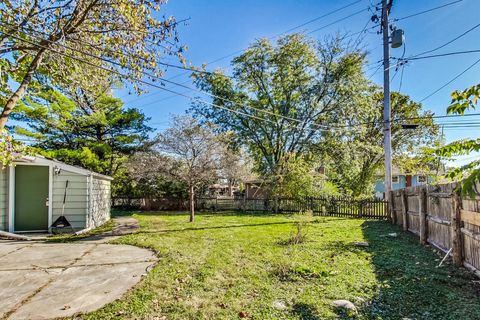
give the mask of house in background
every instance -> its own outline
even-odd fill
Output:
[[[402,172],[397,168],[393,168],[392,175],[392,190],[396,190],[401,189],[408,187],[422,185],[431,183],[438,176],[428,172],[410,172],[408,173]],[[374,191],[377,198],[382,198],[385,191],[384,176],[380,174],[377,174],[377,180],[375,183],[375,187]]]
[[[24,156],[14,161],[12,166],[0,170],[0,230],[12,232],[46,232],[51,231],[50,227],[54,221],[63,214],[75,230],[98,227],[110,219],[110,208],[111,204],[110,187],[111,177],[103,175],[78,167],[70,165],[51,159],[39,156]],[[62,210],[64,200],[66,204]]]
[[[227,184],[216,183],[208,187],[208,196],[217,197],[231,197],[235,194],[239,192],[240,189],[239,186],[231,186]]]

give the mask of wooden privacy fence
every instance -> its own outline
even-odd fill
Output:
[[[420,244],[429,244],[444,252],[449,253],[452,257],[454,264],[458,266],[463,265],[480,276],[480,197],[473,199],[461,199],[456,192],[457,184],[450,184],[418,186],[394,191],[392,193],[391,214],[392,222],[402,226],[404,230],[407,230],[419,236]]]
[[[308,197],[310,198],[296,199],[279,198],[277,199],[233,199],[211,198],[198,198],[196,201],[196,207],[201,210],[226,211],[258,212],[265,213],[293,213],[310,210],[316,215],[328,216],[349,217],[365,218],[384,219],[388,219],[387,208],[387,204],[384,200],[370,199],[359,200],[345,197],[326,197],[316,198]]]

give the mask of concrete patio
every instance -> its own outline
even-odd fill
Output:
[[[140,281],[142,277],[157,260],[155,254],[149,250],[127,245],[115,245],[105,244],[100,241],[87,241],[72,243],[54,243],[11,241],[0,241],[0,318],[13,319],[48,319],[60,317],[68,317],[83,312],[93,311],[118,298]]]

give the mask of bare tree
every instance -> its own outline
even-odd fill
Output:
[[[188,188],[190,213],[190,222],[194,222],[195,212],[195,195],[196,189],[202,185],[214,182],[218,177],[218,171],[222,148],[222,143],[218,136],[207,125],[201,126],[196,119],[187,116],[177,116],[173,118],[172,126],[157,136],[154,149],[164,156],[165,161],[163,170],[172,177],[186,184]]]

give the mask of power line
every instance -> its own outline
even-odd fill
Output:
[[[210,75],[216,72],[205,71],[207,70],[193,69],[180,65],[176,65],[160,61],[154,61],[157,63],[164,66],[179,69]],[[123,52],[119,51],[115,51],[107,48],[103,48],[101,49],[114,54],[120,54],[125,57],[136,58],[148,63],[148,59],[138,55],[131,54],[127,54]],[[71,38],[72,40],[77,41],[86,45],[94,49],[99,49],[98,46],[87,41],[77,38]],[[21,29],[26,29],[29,31],[48,36],[47,33],[23,26]],[[6,23],[1,21],[0,24],[8,26],[13,27],[16,25]],[[155,43],[151,42],[156,45],[160,45],[159,43]],[[231,76],[225,75],[227,78]],[[162,46],[163,48],[168,49],[168,48]],[[56,43],[60,46],[62,44]]]
[[[231,112],[260,120],[277,123],[268,119],[262,118],[236,110],[221,106],[199,99],[180,93],[174,91],[155,84],[153,84],[142,79],[111,69],[95,64],[85,60],[36,43],[28,40],[17,37],[11,34],[0,31],[0,33],[16,38],[18,40],[23,41],[32,45],[35,45],[69,58],[73,59],[99,69],[133,80],[174,94],[180,96],[214,107],[226,110]],[[399,122],[409,120],[434,119],[453,118],[475,116],[480,116],[480,113],[470,113],[472,114],[456,115],[423,116],[421,117],[409,117],[393,119],[392,122]],[[378,123],[374,122],[366,122],[353,125],[340,126],[336,126],[337,128],[344,127],[353,127],[362,125]],[[480,58],[476,63],[469,67],[470,68],[480,61]],[[325,124],[325,126],[331,126],[331,124]]]
[[[299,25],[293,27],[284,32],[275,35],[267,38],[271,40],[276,38],[284,34],[292,31],[302,27],[313,22],[320,20],[332,14],[340,11],[358,3],[362,1],[357,0],[350,3],[344,6],[331,11],[324,14]],[[215,59],[206,64],[212,64],[233,56],[240,53],[244,52],[247,48],[237,50]],[[186,74],[187,73],[181,73],[169,78],[170,80],[177,78]],[[153,96],[155,93],[147,94],[140,98],[140,99]],[[182,84],[188,83],[189,80],[182,82]],[[169,100],[172,96],[164,98]],[[346,18],[342,18],[340,21],[344,20]],[[337,22],[335,22],[330,24],[331,25]],[[323,28],[327,26],[321,27]]]
[[[220,109],[222,109],[236,114],[241,115],[258,120],[265,121],[275,124],[278,122],[263,118],[240,111],[221,106],[210,102],[189,96],[185,94],[179,93],[169,89],[153,84],[139,78],[126,74],[120,72],[116,70],[111,69],[98,65],[92,63],[83,59],[73,56],[39,44],[32,42],[28,40],[19,38],[11,34],[0,31],[0,33],[8,35],[18,40],[23,41],[32,45],[35,45],[69,58],[83,63],[91,66],[95,68],[103,70],[120,76],[135,81],[172,93],[176,95],[184,97],[190,100],[194,101]],[[322,124],[310,124],[310,126],[316,126],[318,131],[328,131],[333,128],[330,127],[326,128],[317,128]],[[316,130],[309,128],[303,128],[306,130],[312,132]],[[305,125],[305,121],[299,124]],[[291,128],[296,128],[292,127],[288,126]]]
[[[430,12],[436,10],[452,5],[464,1],[462,0],[458,0],[446,4],[429,9],[419,12],[415,13],[399,18],[393,19],[393,22],[395,22],[403,20]]]
[[[405,65],[404,63],[401,68],[402,68],[400,78],[399,87],[398,92],[401,92],[403,81],[403,77]]]
[[[351,14],[336,20],[319,28],[317,28],[306,33],[307,35],[310,34],[317,32],[333,25],[337,23],[345,20],[352,17],[364,12],[364,11],[368,11],[368,7],[367,9],[363,9],[355,12]]]
[[[191,100],[196,100],[202,103],[213,106],[218,108],[227,110],[232,112],[261,120],[273,122],[268,119],[261,118],[235,110],[220,106],[185,95],[156,85],[152,84],[141,79],[136,78],[102,66],[96,65],[84,60],[78,58],[55,50],[51,48],[48,48],[21,38],[16,37],[13,35],[5,33],[1,31],[0,32],[13,37],[19,40],[35,45],[42,47],[51,51],[57,52],[58,54],[63,55],[87,64],[89,65],[121,76],[127,78],[152,86],[159,89],[173,93],[176,95],[185,97]],[[407,118],[392,120],[394,121],[398,121],[415,119],[438,118],[451,117],[455,117],[452,115],[448,116],[431,116],[423,117]],[[470,114],[468,115],[463,115],[461,116],[477,115],[479,114]],[[103,60],[110,63],[113,63],[107,59]],[[346,127],[353,127],[357,125],[352,126],[343,126]],[[102,59],[104,58],[97,57],[96,58]],[[368,123],[363,124],[371,124],[372,122]],[[470,69],[473,65],[469,67]]]
[[[427,54],[438,50],[452,43],[466,35],[480,26],[480,23],[467,30],[458,36],[437,47],[433,49],[422,52],[414,55],[409,58],[410,60],[415,57],[422,56],[425,54]]]
[[[383,64],[384,63],[380,63],[373,73],[369,76],[366,78],[370,81],[377,72],[382,68]]]
[[[69,58],[83,63],[95,68],[100,69],[118,75],[118,76],[142,83],[162,90],[182,96],[190,100],[194,100],[201,103],[209,105],[213,107],[226,110],[234,113],[252,118],[259,120],[271,122],[276,124],[277,123],[268,119],[262,118],[249,114],[236,110],[221,106],[199,99],[194,98],[190,96],[176,92],[158,85],[156,85],[136,77],[111,69],[98,65],[92,63],[83,59],[73,56],[39,44],[32,42],[28,40],[19,38],[11,34],[0,31],[0,33],[10,36],[18,40],[26,42],[30,44],[35,45]]]
[[[434,95],[453,82],[472,68],[480,62],[480,59],[479,59],[475,61],[475,62],[465,69],[460,73],[443,85],[431,93],[429,94],[419,101],[420,103],[428,99],[432,96]]]
[[[393,64],[390,65],[388,69],[395,68],[408,64],[411,60],[421,60],[429,58],[433,58],[446,56],[453,55],[464,54],[473,53],[477,53],[477,50],[471,50],[469,51],[461,51],[443,54],[434,55],[421,57],[411,58],[406,58],[402,59],[402,58],[391,57],[389,58],[397,60],[397,62]]]
[[[295,27],[288,30],[282,34],[283,34],[293,30],[301,27],[312,22],[319,20],[334,13],[344,9],[353,5],[361,1],[355,1],[335,10]],[[362,10],[350,15],[337,20],[327,25],[309,32],[310,33],[318,31],[329,26],[346,19],[361,12],[366,11],[363,8]],[[173,83],[175,85],[182,86],[190,90],[199,91],[192,88],[183,85],[189,82],[188,80],[181,83]],[[227,57],[243,51],[246,49],[243,49],[223,57],[215,60],[211,63],[219,61]],[[181,74],[167,79],[163,79],[163,81],[172,83],[169,79],[172,79],[181,75]],[[147,98],[145,97],[155,95],[153,93],[149,95],[148,94],[135,100],[137,101],[142,98]],[[161,100],[161,101],[169,99],[174,96],[169,96]],[[201,71],[206,74],[213,74],[213,72]],[[148,105],[154,104],[159,102],[155,101],[147,104]],[[280,34],[269,38],[271,39],[277,37],[281,34]],[[359,32],[361,33],[365,30],[366,26]],[[185,69],[185,68],[174,66],[178,68]],[[216,98],[224,99],[220,97]],[[163,65],[168,65],[167,63]],[[228,77],[230,76],[224,75]],[[366,9],[369,10],[369,8]]]
[[[472,50],[458,51],[446,53],[431,55],[415,57],[407,58],[392,58],[397,60],[407,62],[413,60],[419,60],[433,58],[449,56],[456,55],[467,54],[476,53],[480,53],[480,49],[474,49],[476,50]]]
[[[362,1],[363,0],[359,0],[352,2],[344,6],[334,10],[315,18],[310,20],[306,22],[289,29],[282,33],[284,34],[288,33],[309,24],[322,19],[335,13],[354,5]]]
[[[462,0],[458,0],[439,6],[429,9],[412,14],[399,18],[393,19],[393,22],[399,21],[413,17],[433,11],[448,6],[464,1]],[[422,54],[435,51],[457,40],[472,31],[480,25],[480,24],[478,25],[473,27],[462,34],[453,39],[449,41],[445,44],[436,48],[416,55],[410,57],[416,57]],[[399,61],[402,59],[390,57],[399,60],[396,64],[390,66],[389,69],[393,67],[397,67],[402,65],[410,60],[414,60],[409,58],[404,59],[403,58],[404,62]],[[373,77],[374,73],[370,76]]]
[[[296,122],[302,124],[304,121],[294,118],[277,114],[268,110],[261,109],[246,105],[237,103],[233,101],[201,90],[196,88],[192,88],[188,86],[183,85],[170,80],[162,78],[147,72],[141,72],[143,75],[178,86],[185,88],[192,91],[205,94],[213,98],[219,99],[225,102],[228,102],[233,104],[244,108],[248,108],[260,112],[272,115],[276,117]],[[97,56],[93,54],[69,47],[65,45],[54,42],[47,39],[39,38],[42,40],[55,44],[59,45],[65,48],[88,56],[99,60],[105,62],[124,68],[134,71],[132,68],[126,67],[121,64],[102,57]],[[37,39],[40,39],[35,36],[31,36]]]

